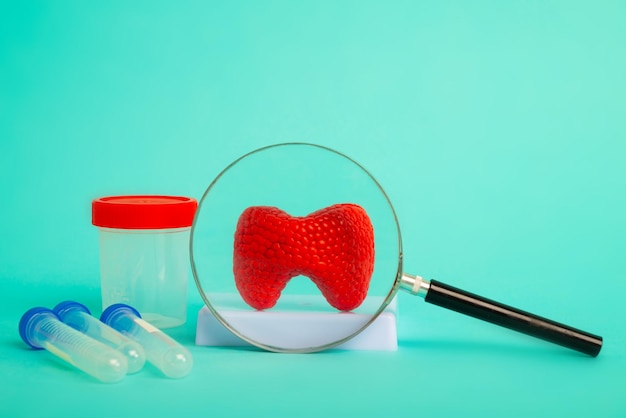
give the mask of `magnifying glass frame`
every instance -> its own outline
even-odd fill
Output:
[[[402,265],[403,257],[400,227],[393,205],[381,185],[364,167],[346,155],[325,146],[300,142],[292,142],[266,146],[245,154],[226,167],[211,183],[200,200],[191,231],[190,251],[192,270],[196,284],[204,302],[215,318],[231,332],[246,342],[263,349],[276,352],[305,353],[320,351],[341,345],[360,333],[376,320],[389,304],[400,288],[411,294],[423,297],[426,302],[436,305],[566,347],[594,357],[598,355],[603,343],[602,337],[511,307],[435,280],[429,280],[403,273]],[[194,254],[194,240],[197,224],[202,208],[214,187],[223,176],[244,159],[265,151],[289,146],[300,147],[307,147],[331,153],[351,163],[367,176],[379,190],[393,217],[397,236],[398,260],[393,283],[382,303],[363,325],[350,334],[331,342],[309,347],[287,348],[261,342],[246,335],[238,330],[224,318],[208,298],[202,286]]]
[[[249,152],[243,155],[232,162],[218,174],[208,187],[199,201],[191,231],[190,240],[190,254],[192,271],[197,288],[205,304],[212,314],[225,328],[244,341],[252,345],[268,351],[286,353],[308,353],[322,351],[336,347],[350,340],[360,333],[373,323],[387,307],[399,290],[402,276],[402,242],[399,224],[397,216],[389,198],[382,187],[370,172],[361,165],[346,155],[331,148],[316,144],[301,142],[287,142],[265,146]],[[239,163],[249,157],[281,147],[291,147],[309,147],[331,153],[338,157],[342,158],[356,167],[371,180],[383,197],[393,217],[397,235],[398,259],[397,267],[392,286],[379,307],[360,328],[340,339],[317,346],[293,348],[287,348],[265,343],[251,338],[240,331],[228,321],[207,295],[203,288],[195,257],[194,244],[198,219],[202,212],[203,205],[207,202],[211,192],[219,181]]]

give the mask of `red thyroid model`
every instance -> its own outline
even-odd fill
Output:
[[[311,279],[317,286],[330,305],[341,311],[349,311],[358,307],[365,299],[374,267],[374,236],[371,221],[363,208],[354,204],[338,204],[317,211],[305,217],[294,217],[275,207],[256,206],[247,208],[240,216],[234,238],[233,270],[237,288],[245,302],[255,309],[268,309],[275,305],[288,281],[295,276],[302,275]]]

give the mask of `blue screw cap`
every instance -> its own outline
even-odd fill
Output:
[[[101,315],[100,320],[104,323],[111,326],[112,324],[109,322],[112,318],[115,315],[122,312],[127,312],[132,314],[140,318],[142,318],[140,314],[136,309],[129,305],[121,303],[117,303],[109,306],[103,311]]]
[[[79,312],[83,312],[89,314],[91,314],[90,310],[84,305],[78,302],[69,300],[61,302],[54,307],[53,310],[62,321],[64,321],[64,317],[69,313],[78,311]]]
[[[31,339],[31,334],[33,330],[33,326],[41,319],[45,317],[50,317],[58,320],[59,319],[55,312],[47,308],[41,307],[34,307],[25,312],[19,323],[19,333],[23,341],[32,348],[36,349],[40,349],[44,348],[38,345]]]

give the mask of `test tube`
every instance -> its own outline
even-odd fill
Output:
[[[73,301],[64,301],[55,306],[53,310],[58,316],[61,321],[75,329],[115,349],[120,352],[126,357],[128,364],[128,374],[137,373],[143,366],[145,362],[145,352],[141,345],[92,316],[88,308],[83,304]]]
[[[180,378],[185,376],[190,372],[193,365],[193,360],[190,352],[184,347],[148,322],[142,319],[138,311],[129,305],[119,303],[112,305],[105,309],[101,316],[101,321],[141,344],[146,352],[147,361],[154,365],[166,376],[172,378]]]
[[[22,317],[19,324],[19,333],[26,344],[36,349],[44,349],[59,358],[101,381],[107,383],[119,382],[127,373],[127,360],[123,355],[112,348],[105,345],[61,322],[56,314],[51,309],[36,307],[27,311]]]

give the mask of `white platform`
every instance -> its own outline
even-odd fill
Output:
[[[247,337],[265,344],[287,348],[317,347],[351,334],[371,319],[371,315],[360,313],[321,312],[313,310],[271,311],[254,311],[237,307],[226,309],[219,308],[219,312],[223,319],[240,332],[244,330]],[[346,342],[336,347],[337,349],[358,350],[397,351],[397,330],[396,325],[397,303],[395,298],[385,310],[364,330]],[[250,345],[232,333],[212,314],[211,310],[205,306],[199,310],[196,334],[196,344],[202,346],[220,346],[233,347]],[[368,302],[374,307],[383,301],[374,299]],[[285,303],[295,305],[292,300]]]

